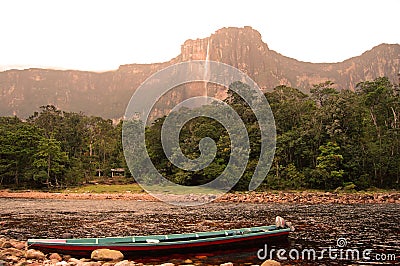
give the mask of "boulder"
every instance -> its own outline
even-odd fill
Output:
[[[0,259],[3,259],[10,256],[21,257],[22,257],[26,254],[24,252],[18,249],[14,248],[8,248],[1,251],[0,252]]]
[[[49,259],[51,260],[55,260],[59,262],[62,261],[62,257],[57,253],[52,253],[51,255],[50,253]]]
[[[16,256],[10,255],[12,256],[8,256],[4,259],[7,261],[13,264],[18,263],[21,259],[21,258]]]
[[[261,265],[262,266],[278,266],[282,265],[278,262],[274,260],[268,260],[264,261]]]
[[[107,249],[96,249],[98,250],[94,250],[91,254],[91,258],[92,260],[101,261],[119,261],[123,260],[124,256],[123,255],[120,251]]]
[[[11,245],[15,248],[18,249],[22,250],[26,248],[26,242],[13,240],[10,240]]]
[[[30,249],[26,251],[25,257],[28,259],[32,259],[41,260],[45,259],[45,256],[43,252],[37,250],[31,249]]]
[[[10,241],[2,241],[0,247],[1,248],[9,248],[13,247],[13,246]]]

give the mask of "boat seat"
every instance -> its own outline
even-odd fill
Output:
[[[149,243],[160,243],[160,240],[156,239],[146,239],[146,242]]]

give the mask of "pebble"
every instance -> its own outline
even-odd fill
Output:
[[[103,265],[99,262],[84,262],[80,265],[85,266],[100,266]]]
[[[125,260],[119,262],[115,264],[113,265],[115,266],[135,266],[135,263],[131,261]]]
[[[23,261],[19,261],[19,262],[14,265],[16,266],[23,266],[28,265],[30,264],[26,261],[22,260]]]
[[[72,237],[74,236],[70,233],[66,233],[62,234],[61,238],[66,239],[74,238]]]
[[[58,262],[54,265],[57,266],[66,266],[69,264],[65,261],[61,261],[59,262]]]

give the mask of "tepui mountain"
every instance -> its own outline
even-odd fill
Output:
[[[148,64],[136,64],[122,65],[116,70],[98,73],[86,71],[42,69],[34,68],[22,70],[9,70],[0,72],[0,116],[16,116],[26,118],[43,105],[52,104],[64,111],[82,112],[88,115],[100,116],[106,118],[117,119],[122,117],[131,96],[141,83],[154,73],[170,65],[191,60],[208,60],[222,62],[235,67],[249,75],[259,86],[263,90],[268,91],[279,85],[286,85],[307,91],[314,85],[329,80],[333,82],[338,89],[347,89],[354,90],[358,82],[369,80],[382,76],[386,76],[393,82],[398,82],[398,75],[400,68],[400,44],[381,44],[362,54],[338,63],[314,63],[302,62],[269,49],[268,45],[262,41],[260,33],[250,27],[242,28],[222,28],[207,38],[185,41],[181,48],[181,54],[167,62]],[[179,89],[176,93],[166,94],[164,101],[169,102],[178,102],[191,94]],[[225,94],[214,91],[211,96],[223,98]],[[159,110],[158,115],[166,114],[166,110]]]

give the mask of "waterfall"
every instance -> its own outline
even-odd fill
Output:
[[[207,44],[206,55],[204,69],[204,95],[202,96],[208,96],[207,85],[210,78],[209,73],[209,53],[210,43],[210,39],[208,39]],[[205,100],[205,104],[208,104],[208,102],[209,101]]]

